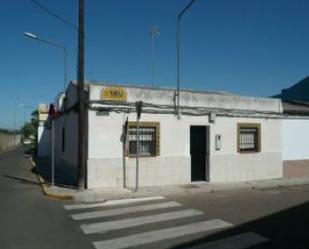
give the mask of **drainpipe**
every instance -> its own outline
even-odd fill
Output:
[[[123,146],[123,188],[127,188],[126,179],[126,159],[125,150],[127,138],[128,122],[128,117],[127,117],[123,127],[123,134],[122,138]]]
[[[54,139],[55,141],[54,136],[55,138],[54,133],[54,119],[52,116],[52,137],[51,141],[52,139],[51,146],[52,144],[51,153],[51,175],[52,187],[56,186],[55,185],[55,161],[54,163],[55,159],[55,150]]]

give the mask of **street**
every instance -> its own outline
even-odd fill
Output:
[[[69,202],[48,199],[43,194],[35,176],[31,171],[31,165],[21,146],[14,150],[0,155],[0,185],[1,201],[0,212],[1,218],[0,249],[23,248],[78,248],[116,249],[133,247],[137,248],[156,249],[171,248],[175,249],[186,248],[190,249],[205,248],[231,248],[235,249],[244,248],[289,248],[302,249],[309,248],[308,228],[309,224],[309,186],[286,187],[264,190],[239,190],[210,193],[203,193],[188,195],[178,195],[166,197],[159,196],[148,199],[138,199],[119,202],[115,201],[93,204],[77,204]]]
[[[1,226],[0,235],[0,249],[34,249],[69,248],[67,249],[80,248],[88,249],[92,247],[90,240],[84,236],[65,213],[61,202],[45,198],[42,194],[41,187],[37,184],[37,179],[31,171],[31,165],[28,158],[24,157],[24,149],[19,146],[16,150],[10,151],[0,155],[0,194],[1,198],[0,213]]]

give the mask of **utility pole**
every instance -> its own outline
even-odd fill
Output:
[[[14,110],[13,125],[13,129],[15,136],[16,134],[16,124],[17,110],[17,103],[15,102],[14,106]]]
[[[77,75],[78,83],[78,186],[80,190],[86,188],[85,175],[86,177],[85,170],[85,138],[84,134],[85,130],[85,104],[84,81],[84,0],[79,0],[79,15],[78,38],[78,71]]]
[[[152,70],[151,74],[151,78],[152,88],[154,85],[154,39],[155,35],[159,36],[160,34],[159,27],[157,26],[154,26],[150,27],[149,31],[151,38],[151,70]]]

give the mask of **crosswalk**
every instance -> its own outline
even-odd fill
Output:
[[[95,235],[92,243],[95,249],[122,249],[135,247],[144,248],[147,244],[148,248],[155,248],[160,249],[159,245],[149,247],[153,243],[161,243],[167,241],[174,243],[175,246],[186,238],[190,239],[190,236],[203,235],[232,228],[233,224],[220,219],[205,219],[205,214],[201,211],[196,209],[183,207],[180,203],[174,201],[168,200],[161,196],[153,197],[130,199],[114,200],[101,203],[89,204],[81,204],[65,205],[64,208],[68,211],[70,216],[74,221],[78,222],[81,230],[87,235]],[[186,249],[218,249],[222,248],[227,249],[231,248],[236,249],[243,249],[269,241],[269,239],[252,232],[248,232],[209,242]]]

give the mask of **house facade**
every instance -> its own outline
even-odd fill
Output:
[[[305,102],[297,100],[289,101],[290,102],[284,101],[283,103],[283,107],[282,130],[282,149],[283,171],[284,177],[294,178],[297,177],[309,177],[309,140],[307,134],[309,130],[309,102]]]
[[[144,102],[139,123],[140,156],[139,161],[139,186],[156,186],[186,184],[197,181],[216,182],[233,182],[277,178],[282,177],[283,172],[281,131],[282,105],[280,99],[246,97],[220,92],[204,92],[188,90],[180,90],[180,115],[175,115],[175,90],[166,88],[153,88],[137,86],[122,86],[107,84],[87,83],[85,89],[87,98],[86,119],[86,145],[87,184],[88,188],[108,187],[135,187],[136,172],[137,118],[135,103],[139,101]],[[55,145],[56,163],[61,165],[67,173],[75,177],[77,170],[77,114],[76,110],[77,96],[77,85],[72,81],[59,103],[59,114],[55,121]]]

